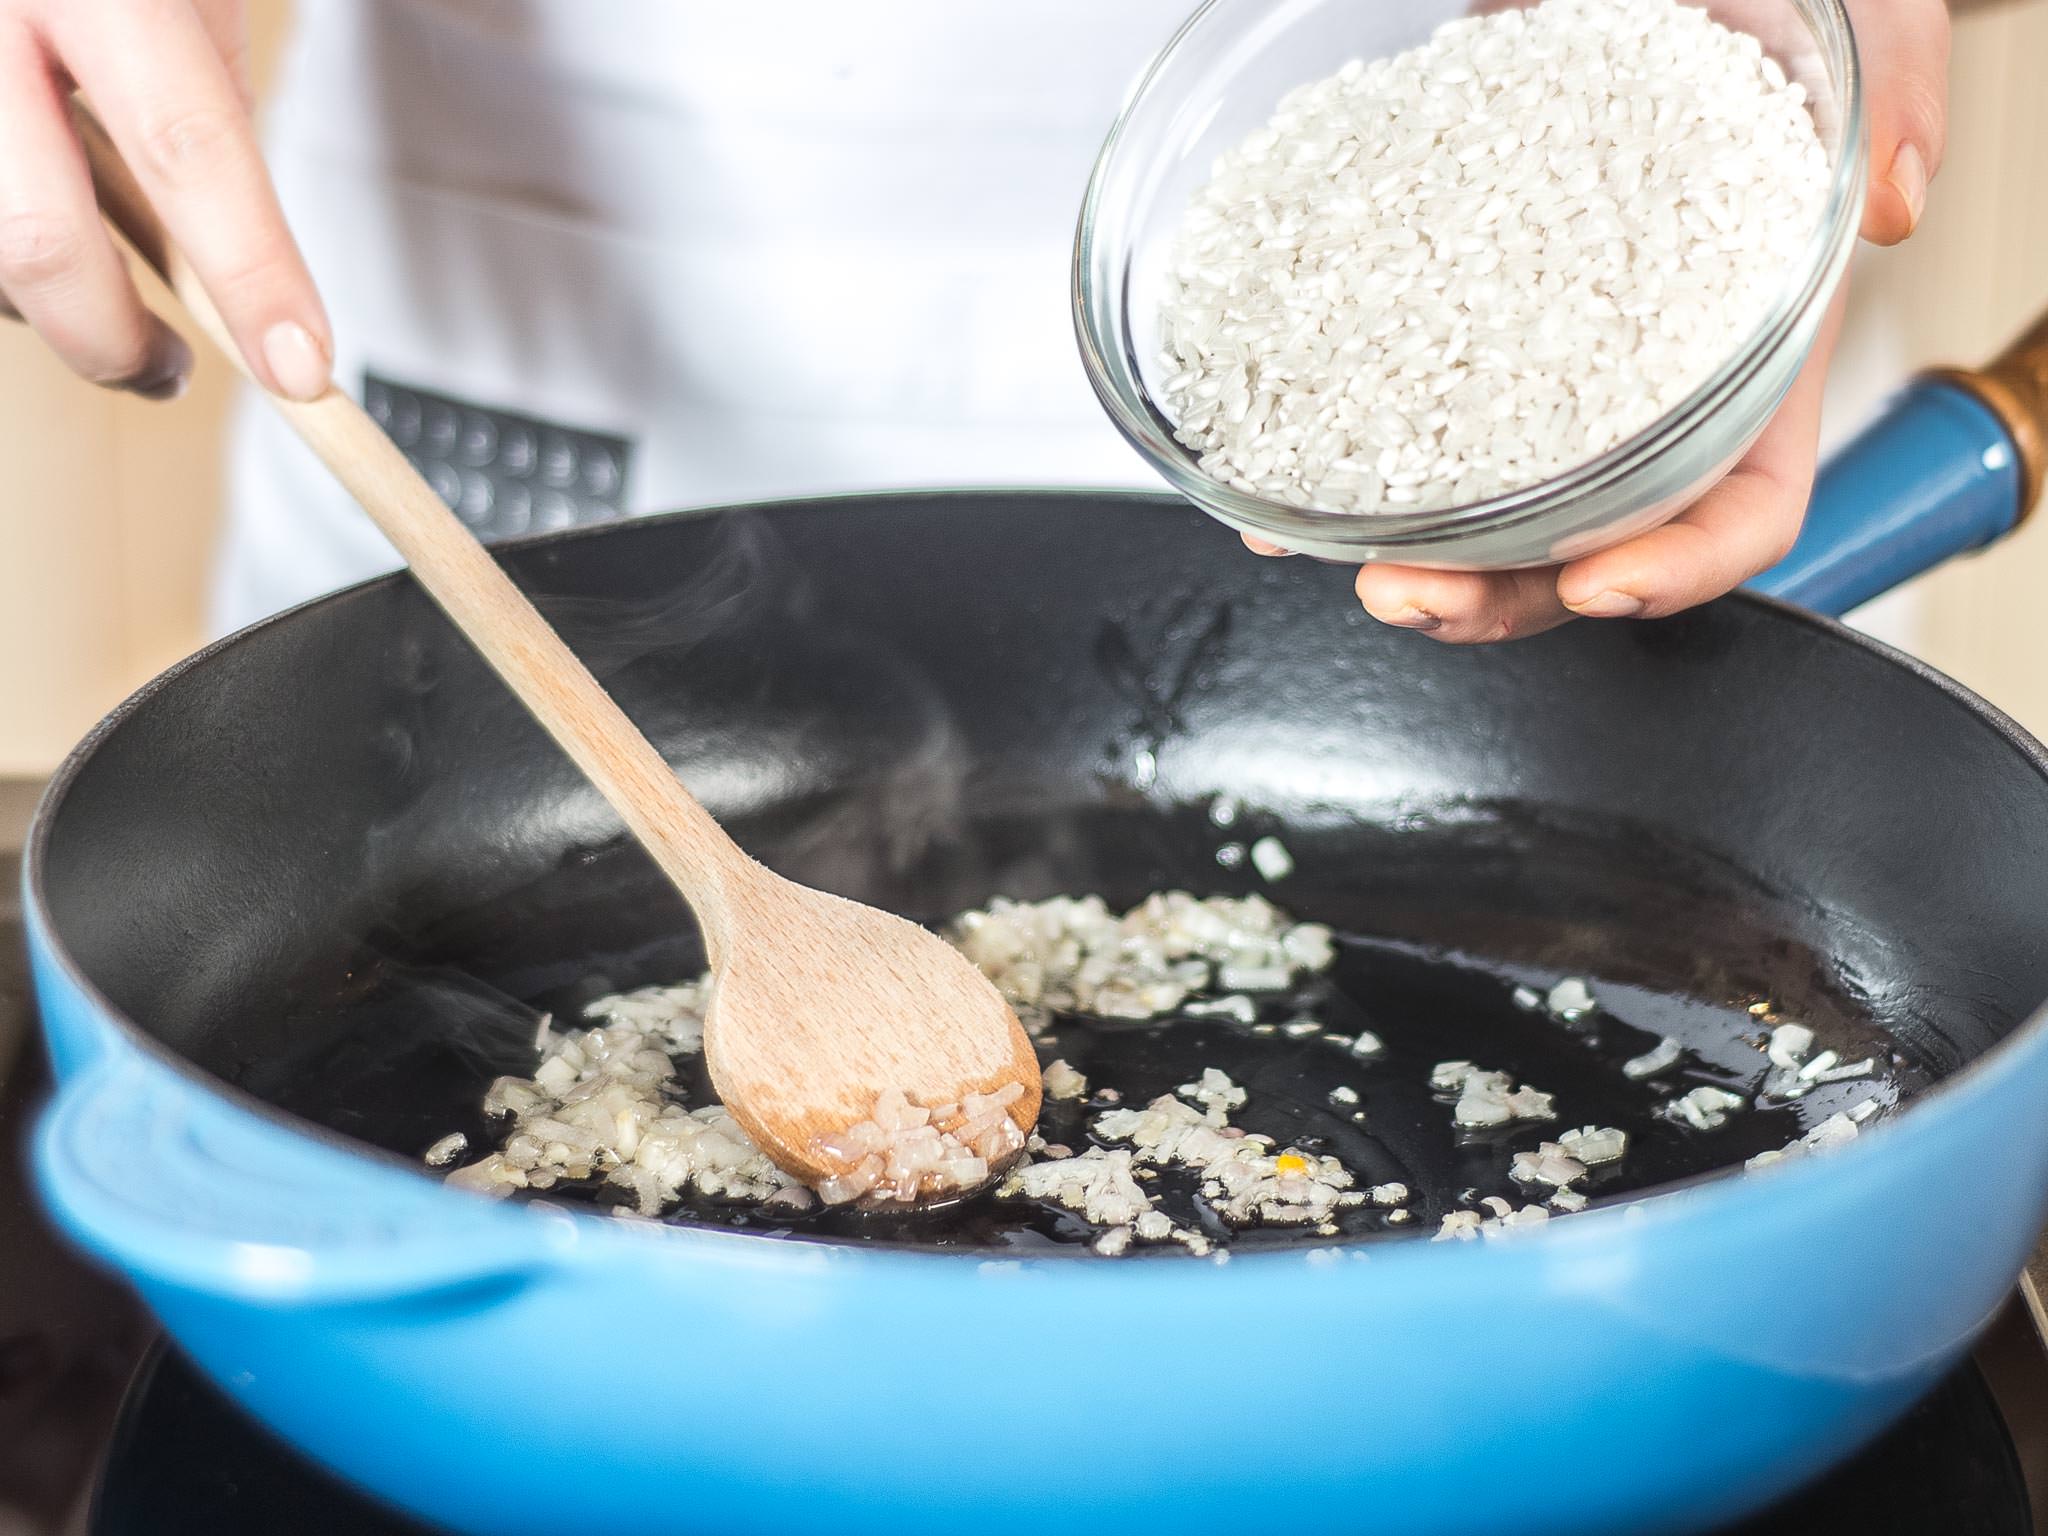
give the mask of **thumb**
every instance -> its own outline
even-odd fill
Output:
[[[1946,0],[1847,0],[1865,76],[1871,180],[1861,231],[1864,238],[1881,245],[1898,244],[1915,231],[1924,210],[1928,187],[1942,160],[1946,136],[1950,26]]]

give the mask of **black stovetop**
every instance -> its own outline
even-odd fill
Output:
[[[123,1292],[82,1265],[44,1227],[28,1190],[23,1150],[29,1109],[45,1088],[40,1054],[30,1042],[8,1063],[9,1023],[20,1026],[27,990],[13,891],[8,795],[0,793],[0,1207],[0,1533],[47,1536],[431,1536],[427,1528],[371,1502],[273,1440],[161,1342],[144,1350],[147,1322]],[[1876,1446],[1767,1516],[1738,1527],[1729,1536],[2037,1536],[2027,1478],[2048,1466],[2048,1344],[2030,1290],[2023,1288],[1975,1356]],[[99,1464],[89,1501],[76,1496],[94,1460]],[[120,1377],[139,1358],[116,1417]],[[2037,1479],[2034,1500],[2048,1505]]]
[[[380,1507],[299,1458],[242,1415],[175,1353],[159,1348],[142,1367],[116,1430],[89,1528],[93,1536],[430,1536],[430,1529]],[[1970,1363],[1936,1390],[1899,1426],[1850,1464],[1763,1518],[1731,1528],[1735,1536],[2032,1536],[2034,1526],[2018,1457],[1985,1376]]]

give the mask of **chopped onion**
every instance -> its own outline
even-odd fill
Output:
[[[1814,1045],[1814,1032],[1804,1024],[1786,1023],[1774,1028],[1768,1038],[1767,1053],[1773,1064],[1782,1068],[1795,1069],[1802,1065]]]
[[[1276,837],[1268,836],[1259,839],[1250,846],[1249,854],[1252,864],[1263,879],[1270,883],[1278,882],[1286,878],[1295,870],[1295,861],[1285,846]]]
[[[1516,1153],[1513,1160],[1509,1176],[1515,1181],[1526,1185],[1546,1185],[1556,1189],[1570,1186],[1587,1175],[1587,1167],[1576,1158],[1568,1154],[1560,1144],[1546,1141],[1542,1143],[1537,1151]]]
[[[1078,1099],[1086,1094],[1088,1085],[1086,1077],[1074,1069],[1063,1059],[1057,1059],[1045,1067],[1042,1074],[1043,1090],[1047,1097],[1056,1100]]]
[[[1467,1129],[1479,1129],[1519,1119],[1540,1120],[1555,1118],[1551,1095],[1528,1087],[1512,1088],[1508,1073],[1490,1072],[1462,1060],[1438,1063],[1431,1071],[1430,1086],[1441,1095],[1457,1094],[1453,1115],[1454,1123]]]
[[[1621,1069],[1625,1077],[1635,1080],[1645,1080],[1658,1075],[1676,1065],[1683,1053],[1683,1048],[1678,1039],[1666,1036],[1648,1051],[1625,1062]]]
[[[1231,1017],[1244,1024],[1252,1024],[1257,1016],[1256,1006],[1249,997],[1237,994],[1186,1004],[1182,1011],[1191,1017]]]
[[[1558,1141],[1562,1151],[1589,1168],[1619,1161],[1626,1153],[1628,1141],[1626,1132],[1616,1127],[1589,1127],[1563,1132]]]
[[[1596,1000],[1583,979],[1576,977],[1566,977],[1551,988],[1545,1000],[1547,1008],[1554,1016],[1574,1023],[1596,1007]]]
[[[1748,1101],[1740,1095],[1709,1085],[1702,1085],[1666,1105],[1666,1113],[1697,1130],[1710,1131],[1724,1126],[1730,1114],[1748,1107]]]

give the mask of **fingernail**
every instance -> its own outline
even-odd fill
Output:
[[[1909,141],[1901,143],[1894,156],[1888,179],[1905,203],[1909,216],[1908,235],[1917,227],[1923,213],[1928,190],[1928,174],[1924,159],[1915,145]]]
[[[1413,605],[1407,605],[1391,616],[1372,615],[1382,622],[1391,626],[1427,632],[1440,628],[1443,622],[1440,617]]]
[[[1582,602],[1567,602],[1566,606],[1579,615],[1597,618],[1626,618],[1640,615],[1646,606],[1643,600],[1625,592],[1610,589],[1605,590]]]
[[[327,354],[306,328],[294,321],[283,321],[272,326],[263,338],[263,356],[277,392],[287,398],[303,402],[313,400],[325,392],[330,380],[331,364]]]
[[[129,392],[143,399],[158,402],[175,400],[186,392],[189,385],[193,359],[189,345],[175,332],[165,328],[157,342],[148,366],[125,386]]]

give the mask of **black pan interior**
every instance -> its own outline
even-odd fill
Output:
[[[698,792],[750,847],[789,875],[928,919],[1006,895],[1096,891],[1119,903],[1166,886],[1270,896],[1354,935],[1325,1008],[1403,1041],[1369,1137],[1340,1150],[1375,1177],[1408,1177],[1446,1201],[1480,1174],[1411,1078],[1438,1057],[1464,1056],[1582,1091],[1572,1121],[1641,1115],[1610,1067],[1666,1031],[1735,1054],[1749,1002],[1892,1052],[1887,1091],[1911,1091],[1981,1054],[2048,996],[2048,787],[2031,743],[1933,678],[1811,619],[1746,598],[1653,624],[1584,624],[1503,648],[1456,650],[1366,620],[1337,567],[1253,559],[1198,513],[1157,498],[1015,493],[879,498],[650,520],[513,549],[511,567]],[[59,937],[91,982],[155,1037],[211,1073],[313,1122],[408,1157],[460,1125],[495,1072],[530,1070],[534,1013],[695,969],[687,915],[577,776],[407,580],[391,578],[310,607],[208,655],[130,710],[79,766],[44,834],[38,876]],[[1611,1007],[1592,1041],[1511,1014],[1511,983],[1588,974]],[[1169,1088],[1215,1040],[1079,1039]],[[1285,837],[1298,872],[1276,888],[1216,852],[1270,831]],[[1280,1082],[1293,1073],[1313,1100],[1348,1067],[1273,1049],[1243,1068]],[[1748,1118],[1712,1155],[1725,1162],[1783,1141],[1804,1121],[1789,1110]],[[1697,1170],[1650,1147],[1636,1180]],[[1246,807],[1226,834],[1207,815],[1218,794]]]

